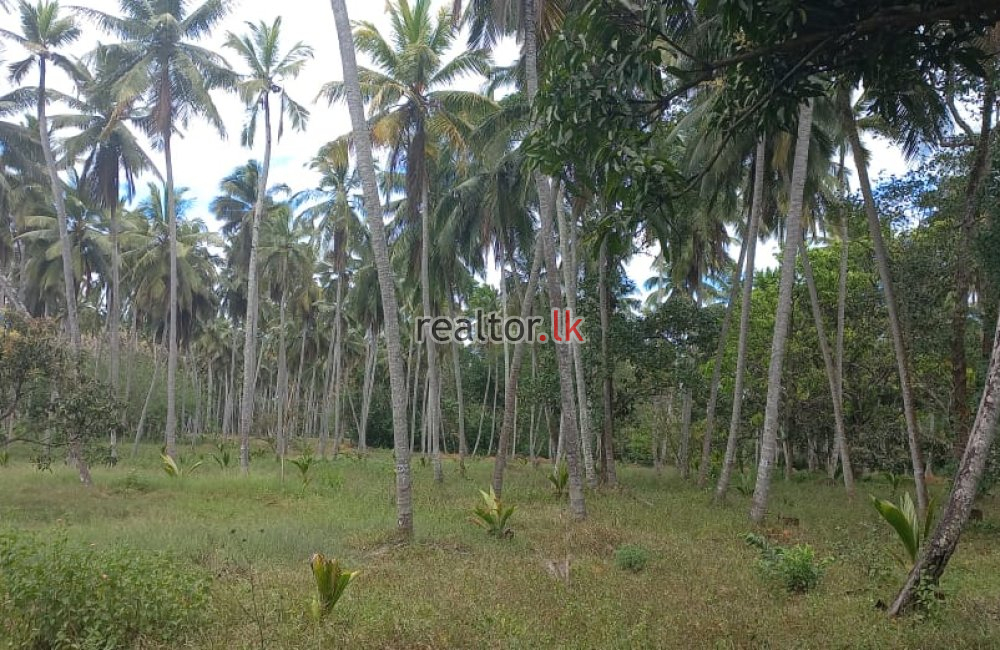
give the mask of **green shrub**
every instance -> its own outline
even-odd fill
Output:
[[[744,535],[744,540],[761,551],[761,558],[758,563],[759,568],[768,577],[782,584],[787,591],[793,593],[806,593],[817,586],[832,558],[817,560],[814,549],[807,544],[800,544],[790,548],[773,545],[765,537],[752,533]]]
[[[617,568],[621,570],[625,570],[637,573],[643,570],[647,565],[649,558],[649,554],[647,550],[640,546],[632,544],[626,544],[617,548],[614,552],[614,561]]]
[[[48,540],[19,532],[0,532],[0,637],[10,640],[12,647],[64,649],[77,648],[109,650],[134,647],[141,641],[151,641],[179,648],[190,634],[208,621],[207,604],[208,584],[200,574],[177,565],[161,555],[146,553],[140,554],[125,548],[102,550],[70,545],[65,539]]]

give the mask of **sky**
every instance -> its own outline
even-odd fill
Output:
[[[223,47],[228,32],[243,33],[248,29],[244,22],[272,21],[280,14],[284,50],[300,40],[314,49],[314,60],[307,65],[298,79],[285,81],[284,85],[292,98],[307,106],[312,113],[307,130],[300,133],[286,128],[283,138],[274,145],[270,184],[286,183],[295,191],[311,187],[317,178],[306,166],[319,147],[349,131],[350,123],[345,104],[327,107],[325,101],[314,102],[321,85],[329,81],[343,79],[333,17],[326,0],[236,0],[231,13],[212,35],[200,43],[222,54],[239,68],[238,58]],[[258,138],[257,151],[240,147],[239,134],[244,122],[245,108],[235,95],[217,92],[213,95],[227,129],[228,138],[221,141],[215,130],[202,121],[194,120],[174,142],[175,186],[188,188],[188,196],[196,201],[188,217],[203,219],[212,229],[217,225],[207,208],[222,178],[252,157],[260,158],[262,139]],[[899,150],[884,141],[868,140],[866,144],[872,152],[870,173],[874,179],[905,173],[906,167]],[[346,0],[351,20],[372,22],[384,33],[388,32],[389,23],[384,0]],[[84,23],[84,34],[68,53],[82,57],[100,41],[111,42],[115,39],[103,33],[95,25]],[[626,264],[627,273],[640,287],[649,275],[654,251],[636,256]],[[118,9],[118,0],[70,0],[62,6],[79,5],[115,14]],[[758,269],[775,266],[777,242],[762,242],[758,255]],[[494,55],[498,63],[508,63],[516,56],[517,48],[513,42],[503,42]],[[16,14],[0,14],[0,28],[20,32]],[[49,84],[60,90],[72,90],[68,80],[55,75]],[[7,46],[5,56],[8,61],[23,55],[13,44]],[[479,88],[479,80],[470,78],[459,82],[461,87],[471,90]],[[436,0],[436,6],[451,6],[451,0]],[[154,152],[153,158],[162,169],[162,156]],[[495,284],[498,275],[492,271],[486,279]],[[151,176],[140,180],[141,188],[150,180]],[[4,85],[0,85],[0,94],[9,91]]]

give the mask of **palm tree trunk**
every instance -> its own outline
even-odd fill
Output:
[[[358,426],[358,452],[364,455],[367,451],[366,432],[374,384],[375,369],[377,361],[378,341],[378,334],[373,328],[369,328],[369,351],[367,355],[365,368],[362,400],[361,419]]]
[[[177,286],[178,282],[177,259],[177,238],[176,215],[171,142],[171,133],[169,127],[163,135],[165,163],[167,178],[166,198],[168,217],[170,282],[168,304],[169,313],[168,318],[167,400],[167,409],[165,427],[165,438],[166,454],[176,460],[176,427],[177,423],[176,406],[176,382],[178,355],[177,310]]]
[[[257,372],[257,366],[255,362],[255,351],[257,331],[258,301],[257,257],[259,241],[259,228],[264,209],[272,146],[271,121],[268,90],[261,95],[265,121],[265,147],[264,158],[258,180],[256,203],[253,212],[251,228],[251,242],[248,269],[246,328],[244,347],[244,359],[242,397],[239,428],[240,432],[240,464],[243,474],[249,474],[250,448],[250,440]]]
[[[985,85],[980,134],[975,150],[973,163],[968,177],[956,251],[951,346],[952,388],[951,408],[953,429],[955,433],[953,444],[953,456],[960,460],[965,449],[969,427],[970,411],[968,403],[968,375],[966,353],[966,326],[968,318],[968,299],[971,280],[969,271],[970,261],[970,249],[975,233],[976,219],[982,196],[981,188],[990,171],[992,160],[990,154],[993,106],[996,102],[996,90],[989,79]]]
[[[156,377],[159,370],[159,365],[157,357],[157,347],[155,343],[152,347],[154,364],[149,388],[146,395],[137,425],[135,439],[132,452],[133,459],[137,454],[150,402],[156,382]]]
[[[603,416],[601,480],[607,485],[616,486],[617,480],[614,457],[613,436],[613,370],[611,362],[609,344],[611,307],[610,302],[609,275],[612,263],[607,250],[607,236],[602,240],[599,252],[599,290],[601,333],[601,346],[603,385],[602,393],[604,417]],[[690,414],[690,405],[687,412]]]
[[[843,470],[843,479],[848,495],[853,496],[854,492],[854,478],[847,443],[841,402],[838,398],[838,374],[830,350],[823,323],[818,294],[806,245],[804,238],[801,243],[801,251],[803,266],[803,272],[810,297],[811,308],[816,327],[819,346],[823,359],[829,385],[834,415],[834,422],[835,448],[839,450],[839,454]]]
[[[841,94],[839,108],[849,142],[851,147],[863,200],[881,283],[885,298],[896,359],[911,458],[917,502],[917,508],[922,518],[927,508],[928,499],[924,476],[924,465],[920,443],[920,434],[916,414],[916,407],[909,374],[908,359],[902,327],[898,314],[891,271],[867,169],[867,165],[857,126],[849,100],[845,94]]]
[[[510,449],[510,442],[514,425],[517,388],[521,368],[528,343],[521,341],[516,341],[514,347],[509,373],[505,378],[504,409],[492,479],[492,486],[498,498],[502,493],[505,469]],[[535,244],[531,269],[521,305],[521,318],[523,323],[531,317],[542,259],[542,241],[539,237]],[[494,414],[496,406],[496,394],[499,383],[499,371],[494,384]],[[492,430],[490,447],[492,447]]]
[[[706,487],[711,461],[711,449],[714,432],[716,407],[721,381],[722,364],[732,320],[737,295],[739,290],[741,274],[747,253],[747,241],[743,240],[738,261],[732,274],[730,291],[715,356],[708,403],[706,409],[706,419],[702,442],[702,450],[697,481],[698,487]],[[748,222],[753,218],[752,213],[748,218]]]
[[[982,478],[994,439],[1000,407],[1000,320],[995,332],[991,359],[978,411],[943,514],[930,538],[926,542],[902,589],[889,609],[889,615],[894,616],[900,614],[910,606],[922,584],[938,582],[957,546],[961,533],[967,522]]]
[[[286,413],[288,389],[288,373],[285,330],[287,313],[287,292],[282,290],[279,309],[279,336],[277,394],[276,404],[277,408],[277,416],[276,445],[278,457],[282,460],[286,454],[286,440],[287,432]]]
[[[389,364],[393,414],[396,484],[397,528],[403,536],[409,538],[413,533],[412,499],[410,481],[410,459],[406,423],[407,398],[398,320],[399,314],[375,172],[370,133],[365,120],[350,23],[345,0],[331,0],[336,26],[344,74],[344,82],[353,131],[358,169],[362,178],[374,259],[378,274],[385,320],[385,333]]]
[[[565,435],[570,444],[565,445],[569,479],[569,510],[575,519],[583,519],[587,516],[583,491],[583,478],[580,466],[578,424],[573,386],[573,374],[570,347],[556,344],[557,367],[559,371],[562,414],[566,429]],[[550,306],[552,310],[560,309],[562,305],[555,254],[551,182],[541,172],[535,171],[534,178],[538,196],[541,221],[539,235],[544,241],[545,264]],[[538,91],[537,32],[535,0],[525,0],[523,12],[524,20],[524,42],[526,81],[529,103],[533,103]]]
[[[39,80],[37,104],[37,119],[40,142],[50,182],[53,200],[56,210],[60,241],[60,246],[66,307],[66,322],[74,353],[78,356],[82,349],[82,344],[77,309],[77,294],[74,273],[72,246],[68,231],[68,218],[66,210],[62,183],[59,179],[49,133],[46,111],[47,98],[46,93],[47,59],[43,56],[39,56]]]
[[[576,252],[577,248],[577,238],[576,219],[570,221],[565,213],[562,184],[560,183],[556,198],[556,220],[559,230],[560,254],[563,261],[564,281],[566,288],[567,307],[572,312],[576,313],[576,302],[578,267]],[[597,482],[592,444],[586,382],[579,342],[574,340],[570,342],[573,358],[577,404],[579,411],[580,433],[585,477],[589,487],[596,488]]]
[[[458,423],[458,447],[460,471],[464,477],[465,471],[465,460],[468,454],[468,446],[465,428],[465,409],[460,354],[457,341],[453,339],[450,346],[456,394]],[[454,311],[451,299],[453,292],[449,292],[449,299],[447,305],[449,318],[454,320]]]
[[[438,414],[440,405],[437,349],[437,345],[430,335],[430,322],[424,327],[424,341],[427,353],[428,410],[425,415],[432,454],[432,462],[435,483],[443,483],[443,470],[440,449],[440,430]],[[431,241],[428,180],[424,177],[420,179],[421,195],[421,229],[422,233],[421,252],[421,292],[423,315],[427,318],[432,317],[431,290],[429,271],[429,252]]]
[[[477,453],[482,434],[488,396],[493,366],[487,363],[487,375],[484,390],[480,414],[478,430],[476,440],[472,452],[473,457]]]
[[[335,345],[332,372],[333,391],[332,396],[333,420],[333,456],[335,459],[339,451],[341,416],[341,399],[343,355],[343,341],[344,335],[342,302],[343,304],[343,272],[339,272],[336,287],[336,301],[334,335]],[[325,444],[321,444],[321,456],[325,456]]]
[[[844,345],[846,322],[847,277],[849,268],[849,241],[848,210],[843,210],[840,227],[840,251],[838,287],[837,322],[835,360],[836,381],[837,385],[835,399],[840,404],[841,411],[843,411]],[[839,454],[835,440],[835,447],[831,457],[830,470],[830,479],[834,478]],[[844,164],[842,151],[840,167],[843,173]]]
[[[120,330],[121,309],[120,256],[118,205],[117,199],[109,208],[110,214],[112,257],[112,274],[110,307],[108,316],[109,324],[110,369],[112,394],[115,398],[120,398],[120,357],[121,353]],[[118,455],[117,436],[116,432],[112,430],[111,457],[113,462],[117,461]],[[123,424],[125,417],[125,409],[122,409],[121,417]]]
[[[753,523],[760,523],[766,514],[772,471],[775,458],[782,371],[791,316],[796,254],[802,235],[801,223],[808,158],[811,139],[813,106],[810,100],[799,108],[799,121],[790,192],[790,202],[786,225],[786,232],[781,265],[779,291],[768,376],[768,389],[766,401],[763,436],[756,483],[750,516]]]

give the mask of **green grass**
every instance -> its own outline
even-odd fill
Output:
[[[236,467],[223,471],[211,460],[213,446],[182,450],[182,464],[204,456],[206,462],[194,475],[171,479],[159,467],[158,450],[149,445],[135,462],[126,458],[115,469],[94,468],[95,487],[82,489],[73,470],[54,462],[52,473],[37,471],[18,450],[0,473],[0,526],[46,532],[60,531],[82,543],[164,551],[213,575],[211,626],[201,631],[196,647],[209,648],[481,648],[789,648],[994,647],[1000,631],[1000,504],[994,499],[983,504],[987,522],[968,531],[944,578],[945,600],[931,619],[890,621],[874,605],[891,599],[904,574],[887,553],[898,543],[867,502],[867,493],[889,496],[886,483],[862,483],[852,503],[838,487],[820,479],[785,483],[779,478],[772,493],[772,513],[799,519],[800,525],[782,529],[775,520],[766,530],[780,544],[808,543],[834,560],[816,591],[792,596],[765,580],[755,568],[757,554],[739,536],[749,530],[746,498],[734,493],[727,508],[711,507],[708,496],[670,474],[657,478],[650,469],[629,467],[621,469],[622,490],[588,493],[588,521],[573,524],[547,481],[548,466],[511,463],[503,502],[515,506],[513,540],[494,540],[468,521],[493,468],[488,460],[471,461],[467,480],[449,462],[444,486],[433,483],[430,464],[414,463],[416,538],[412,545],[395,544],[391,456],[380,452],[364,460],[347,458],[316,464],[305,488],[295,468],[287,464],[284,482],[272,457],[257,458],[247,478]],[[346,569],[362,571],[329,618],[317,624],[307,615],[314,588],[308,560],[315,551],[341,560]],[[647,549],[650,561],[640,574],[616,570],[613,551],[626,543]],[[544,562],[570,557],[570,584],[548,575]]]

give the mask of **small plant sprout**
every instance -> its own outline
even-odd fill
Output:
[[[162,468],[167,475],[173,478],[182,478],[195,472],[203,463],[203,461],[198,461],[186,468],[181,467],[173,458],[166,454],[161,454]]]
[[[306,455],[298,459],[290,459],[289,461],[298,468],[303,487],[308,486],[311,480],[310,473],[311,468],[315,462],[313,455]]]
[[[552,484],[556,497],[561,498],[565,493],[569,478],[568,469],[565,463],[560,463],[558,467],[548,477],[549,482]]]
[[[818,560],[813,548],[807,544],[801,544],[788,548],[772,544],[763,536],[747,532],[742,538],[749,545],[759,549],[762,555],[757,564],[762,573],[780,583],[789,593],[804,593],[812,590],[818,585],[825,572],[826,568],[833,560],[829,558]]]
[[[891,554],[900,564],[906,568],[912,567],[918,556],[924,540],[930,535],[934,514],[934,500],[930,500],[923,522],[919,520],[918,514],[909,493],[903,493],[899,505],[871,496],[873,506],[886,522],[895,530],[906,552],[908,563],[895,553]]]
[[[479,490],[484,503],[475,508],[473,522],[487,531],[489,535],[499,538],[513,538],[513,530],[508,526],[508,522],[516,507],[504,507],[491,486],[489,493]]]
[[[359,572],[348,572],[343,570],[338,560],[326,557],[321,553],[315,553],[311,558],[310,563],[317,588],[317,594],[312,603],[312,613],[315,619],[319,620],[326,616],[332,611],[350,583],[357,576]]]

